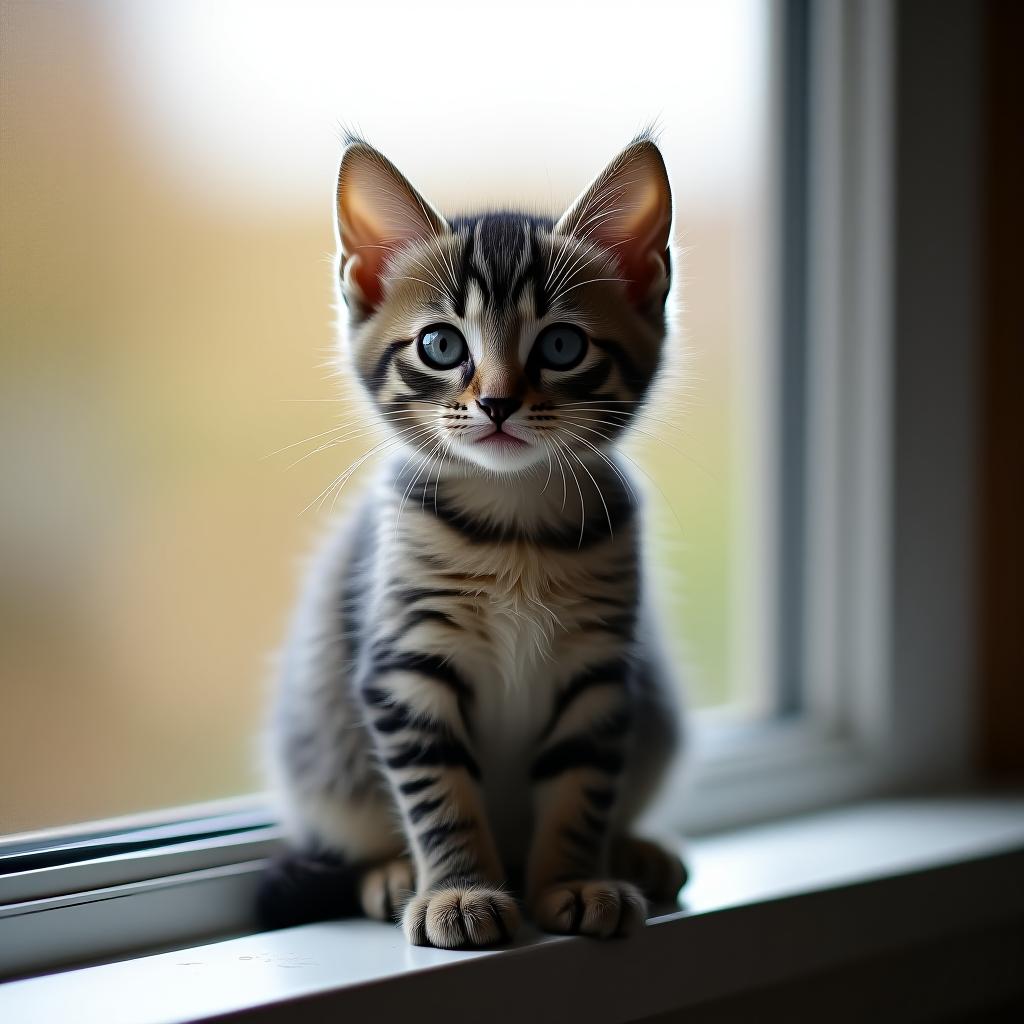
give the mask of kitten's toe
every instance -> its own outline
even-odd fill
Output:
[[[483,946],[510,941],[519,925],[519,913],[515,902],[506,892],[484,885],[465,884],[448,886],[417,895],[406,906],[403,923],[405,934],[411,944],[453,949]]]
[[[410,859],[406,857],[394,859],[367,871],[360,880],[359,889],[359,897],[363,911],[367,917],[384,921],[394,921],[399,919],[404,906],[415,890],[413,867]]]
[[[602,938],[625,936],[638,929],[644,922],[647,910],[646,901],[638,889],[628,882],[579,880],[554,885],[542,892],[534,903],[533,915],[537,925],[547,931],[562,934],[579,934]]]
[[[687,869],[677,854],[652,841],[626,836],[622,836],[613,842],[611,848],[611,869],[616,876],[627,879],[639,887],[647,897],[656,903],[673,903],[687,880]]]

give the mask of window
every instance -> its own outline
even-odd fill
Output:
[[[759,509],[759,402],[770,333],[762,309],[767,265],[769,8],[759,0],[645,6],[623,24],[614,4],[545,6],[502,23],[501,59],[495,63],[493,34],[463,0],[436,5],[393,4],[386,62],[374,41],[381,30],[381,6],[292,5],[206,4],[22,5],[9,13],[13,61],[7,89],[4,440],[2,676],[5,705],[0,774],[21,780],[3,792],[2,829],[21,831],[250,793],[261,784],[253,749],[270,673],[266,657],[280,640],[304,557],[336,502],[315,500],[334,476],[373,444],[370,432],[331,429],[353,412],[323,368],[331,347],[331,201],[343,114],[386,150],[440,208],[454,211],[497,200],[557,211],[653,115],[660,119],[675,191],[685,314],[674,360],[678,376],[630,449],[650,493],[651,534],[669,631],[696,707],[764,708],[770,702],[745,655],[759,610],[748,599],[757,570],[752,510]],[[421,45],[442,24],[448,45],[434,54]],[[611,48],[630,71],[587,56]]]
[[[905,7],[741,0],[718,4],[633,5],[628,23],[611,8],[546,5],[538,18],[557,45],[540,48],[518,19],[500,28],[526,75],[496,74],[495,94],[464,90],[450,64],[425,58],[420,8],[392,8],[405,33],[390,52],[404,55],[381,83],[378,64],[350,44],[365,13],[289,5],[287,19],[270,7],[195,4],[22,5],[5,9],[3,211],[0,550],[0,775],[0,833],[142,811],[142,817],[0,844],[0,933],[19,916],[18,901],[99,889],[148,900],[176,875],[177,913],[148,915],[130,940],[135,946],[248,925],[252,877],[274,837],[258,797],[252,745],[264,700],[265,654],[277,642],[296,583],[294,565],[322,528],[317,512],[298,514],[366,443],[315,452],[335,416],[335,388],[313,363],[330,355],[330,189],[338,147],[332,119],[341,111],[386,148],[440,206],[502,198],[558,205],[650,114],[661,114],[678,207],[691,393],[671,390],[666,423],[645,425],[680,450],[638,436],[635,456],[653,478],[651,509],[668,621],[693,662],[691,701],[701,709],[684,821],[698,830],[822,805],[863,793],[967,778],[970,496],[971,69],[934,38],[919,42],[924,15]],[[117,932],[115,900],[94,900],[90,947],[62,930],[63,952],[50,949],[53,928],[19,931],[25,964],[97,952],[95,935]],[[493,46],[481,57],[456,6],[433,6],[430,25],[447,17],[462,69],[494,68]],[[934,247],[934,197],[941,196],[951,245]],[[639,74],[611,80],[617,63],[585,59],[619,52]],[[183,804],[248,794],[251,802],[166,811]],[[679,785],[669,788],[673,825],[683,814]],[[943,102],[942,125],[921,113]],[[935,573],[937,550],[954,575]]]

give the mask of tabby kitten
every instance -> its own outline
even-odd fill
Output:
[[[661,360],[670,277],[671,195],[664,162],[653,140],[644,134],[618,155],[558,221],[513,211],[444,219],[382,154],[356,138],[345,148],[337,187],[338,283],[347,311],[347,348],[356,374],[392,435],[397,458],[383,469],[356,514],[335,533],[314,563],[286,645],[270,743],[272,775],[295,854],[269,878],[262,905],[279,924],[359,909],[375,919],[400,918],[409,942],[453,949],[507,941],[519,925],[517,892],[533,921],[546,931],[606,937],[626,934],[645,920],[646,898],[672,900],[686,877],[677,857],[627,831],[662,777],[677,740],[677,718],[642,586],[637,496],[612,448],[638,412]]]

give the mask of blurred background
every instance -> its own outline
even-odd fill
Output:
[[[247,793],[260,787],[255,743],[271,668],[304,557],[324,528],[328,510],[305,509],[329,482],[373,443],[372,436],[318,453],[315,437],[354,412],[355,395],[327,377],[333,345],[331,268],[333,192],[342,123],[366,133],[445,212],[459,212],[497,200],[557,214],[628,139],[652,118],[660,125],[676,198],[683,328],[673,341],[672,375],[630,453],[647,475],[653,562],[671,640],[689,667],[690,704],[727,716],[756,716],[766,703],[764,674],[753,674],[763,633],[763,423],[769,277],[766,198],[771,187],[771,9],[767,0],[657,3],[609,3],[519,4],[531,16],[500,18],[472,2],[348,4],[43,0],[3,4],[0,299],[0,832],[14,832]],[[373,471],[369,463],[348,486],[354,493]]]

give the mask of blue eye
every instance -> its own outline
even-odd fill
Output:
[[[454,327],[448,324],[436,324],[424,329],[419,335],[419,348],[421,357],[428,366],[442,370],[450,369],[465,361],[468,356],[468,347],[461,333]]]
[[[535,343],[543,365],[551,368],[563,370],[574,367],[581,361],[585,352],[587,343],[585,336],[578,328],[567,324],[557,324],[546,328]]]

